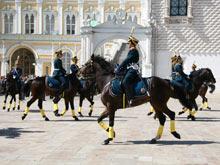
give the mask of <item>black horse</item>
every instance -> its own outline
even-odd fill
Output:
[[[16,97],[17,93],[19,96],[19,100],[18,104],[17,109],[20,110],[20,106],[23,96],[24,92],[23,91],[23,81],[19,82],[21,83],[21,87],[19,89],[18,84],[18,83],[16,79],[13,78],[13,74],[12,73],[8,73],[6,76],[6,80],[4,80],[4,87],[3,87],[4,89],[5,99],[3,103],[3,109],[6,109],[6,105],[8,96],[11,96],[11,101],[10,99],[9,105],[7,110],[10,111],[12,104],[13,100],[14,102],[13,110],[15,110],[16,106]]]
[[[40,112],[45,121],[49,121],[48,117],[47,117],[43,108],[43,103],[45,96],[45,95],[49,95],[55,97],[53,100],[54,104],[54,112],[55,116],[62,116],[69,108],[69,103],[71,107],[72,117],[76,120],[78,120],[77,116],[75,114],[73,101],[76,94],[79,91],[80,87],[80,83],[78,79],[77,78],[73,78],[71,75],[67,75],[68,83],[68,87],[64,92],[63,97],[65,101],[65,105],[66,105],[64,110],[60,115],[59,112],[58,107],[58,103],[61,98],[56,95],[58,89],[52,88],[50,88],[47,84],[47,78],[45,77],[38,77],[33,80],[32,79],[31,88],[32,97],[27,103],[27,105],[22,118],[23,121],[26,117],[29,111],[29,109],[32,103],[36,101],[38,98],[38,106],[40,110]]]
[[[100,116],[98,119],[98,122],[101,127],[108,132],[109,136],[104,142],[104,144],[108,144],[115,137],[115,133],[113,128],[114,124],[114,119],[116,110],[125,107],[129,107],[128,101],[123,94],[116,95],[112,95],[111,84],[111,80],[115,77],[114,72],[114,65],[107,61],[103,58],[99,56],[92,56],[90,60],[82,67],[80,71],[82,75],[86,76],[88,74],[94,74],[98,89],[101,91],[101,99],[106,108],[104,112]],[[160,125],[159,129],[158,129],[156,137],[151,140],[151,143],[156,143],[157,140],[161,138],[163,130],[164,124],[166,120],[165,113],[170,119],[170,130],[173,136],[180,139],[180,134],[177,133],[175,127],[175,113],[167,107],[167,103],[170,97],[176,98],[180,101],[182,105],[188,107],[190,110],[192,107],[188,101],[185,94],[184,94],[183,90],[176,86],[171,86],[170,81],[153,76],[149,78],[143,78],[142,80],[148,88],[147,88],[149,95],[142,96],[135,100],[132,106],[136,106],[140,105],[144,103],[150,102],[155,110],[156,114],[159,119]],[[109,116],[109,126],[105,124],[102,120]],[[208,74],[207,72],[203,74]]]

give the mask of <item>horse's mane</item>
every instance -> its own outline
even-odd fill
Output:
[[[113,73],[114,71],[114,65],[112,61],[105,61],[107,60],[103,57],[99,55],[95,55],[97,56],[94,56],[92,60],[95,62],[97,62],[102,68],[103,69],[104,69],[106,73]]]
[[[199,76],[202,71],[207,70],[212,73],[211,69],[207,68],[201,68],[197,70],[192,72],[191,75],[192,77],[196,77]]]

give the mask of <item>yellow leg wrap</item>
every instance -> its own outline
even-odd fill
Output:
[[[20,99],[18,105],[21,106],[21,102]]]
[[[123,108],[125,108],[125,94],[123,94]]]
[[[189,110],[186,108],[184,108],[183,111],[184,113]]]
[[[82,111],[82,107],[79,107],[78,110],[78,112],[81,112]]]
[[[107,124],[106,124],[102,121],[98,123],[104,130],[107,130],[109,128]]]
[[[43,118],[44,117],[46,116],[44,109],[40,109],[40,112]]]
[[[197,111],[193,110],[195,111],[191,111],[191,115],[194,116],[195,116],[195,115]]]
[[[13,104],[9,104],[8,109],[11,109],[11,105]]]
[[[160,125],[157,132],[157,137],[161,137],[163,132],[164,126],[162,125]]]
[[[113,139],[114,135],[114,131],[113,127],[109,127],[109,134],[108,132],[109,138]]]
[[[72,112],[72,116],[76,116],[75,113],[74,109],[72,109],[71,112]]]
[[[25,114],[27,115],[29,111],[29,107],[26,107],[24,113]]]
[[[14,108],[16,108],[16,102],[14,102]]]
[[[3,107],[7,106],[6,105],[5,101],[4,103],[3,101]]]
[[[203,109],[207,109],[208,107],[208,102],[204,102],[203,107]]]
[[[54,111],[58,110],[58,104],[54,104],[53,107]]]
[[[62,117],[66,112],[67,110],[65,108],[61,113]]]
[[[90,106],[90,111],[93,111],[93,105]]]
[[[176,131],[175,126],[175,120],[171,120],[170,123],[170,130],[171,132],[175,132]]]
[[[150,108],[150,112],[154,112],[154,109],[151,105]]]

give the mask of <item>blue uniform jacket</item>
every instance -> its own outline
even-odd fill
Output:
[[[72,74],[75,75],[76,75],[79,69],[79,68],[76,64],[72,64],[70,68]]]
[[[22,69],[20,68],[13,68],[15,69],[11,69],[13,70],[11,71],[13,75],[15,78],[15,79],[19,80],[22,75]]]
[[[55,77],[64,76],[66,74],[66,70],[63,68],[62,64],[62,60],[58,58],[54,60],[54,67],[53,76]]]
[[[119,72],[123,71],[127,71],[127,67],[133,63],[138,63],[139,59],[139,54],[137,49],[133,49],[129,51],[127,56],[125,60],[123,61],[121,65],[119,65],[117,72],[121,73]]]
[[[184,81],[182,80],[187,78],[187,76],[183,71],[183,66],[181,64],[177,64],[174,66],[174,70],[176,74],[175,79],[177,81]]]

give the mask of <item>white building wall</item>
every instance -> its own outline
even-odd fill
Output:
[[[158,76],[169,77],[171,70],[171,64],[170,59],[172,51],[177,51],[183,56],[184,60],[185,71],[188,72],[191,70],[191,66],[193,62],[200,68],[204,67],[208,67],[212,70],[215,77],[217,81],[217,89],[220,90],[218,87],[220,84],[220,72],[217,70],[220,70],[220,30],[219,32],[220,26],[220,0],[193,0],[192,2],[193,14],[192,23],[178,24],[172,24],[164,23],[164,14],[165,0],[153,0],[152,3],[152,17],[156,20],[155,24],[157,28],[153,35],[154,45],[155,65],[155,74]]]

